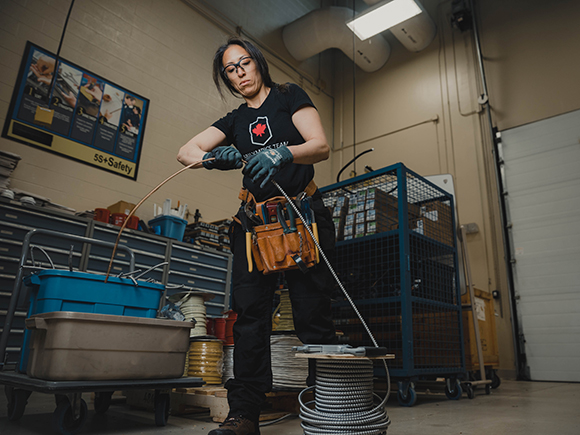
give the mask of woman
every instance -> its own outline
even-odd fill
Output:
[[[245,161],[243,185],[259,202],[281,194],[270,180],[275,180],[291,197],[311,189],[321,245],[328,257],[334,246],[334,228],[329,211],[323,205],[321,195],[312,182],[314,174],[313,164],[328,158],[329,147],[318,113],[308,95],[295,84],[278,85],[272,81],[264,55],[253,45],[238,38],[233,38],[218,49],[214,57],[213,76],[217,89],[222,95],[222,84],[234,95],[243,97],[245,102],[196,136],[181,148],[177,158],[184,165],[212,157],[216,159],[202,164],[206,169],[229,170],[242,168]],[[234,328],[234,377],[226,383],[230,413],[219,429],[211,430],[210,435],[242,435],[259,434],[258,420],[261,406],[265,400],[265,393],[272,389],[272,377],[270,355],[270,339],[273,291],[277,280],[277,275],[264,275],[257,270],[249,271],[246,255],[244,229],[235,221],[230,230],[231,247],[234,256],[233,267],[233,308],[238,315]],[[293,308],[295,330],[301,341],[308,344],[327,344],[335,342],[335,332],[330,313],[330,297],[333,281],[326,265],[321,263],[313,267],[305,274],[297,270],[287,271],[285,275]]]

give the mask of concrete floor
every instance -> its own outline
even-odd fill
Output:
[[[388,431],[388,435],[460,435],[553,435],[580,435],[580,383],[527,382],[503,380],[501,386],[487,396],[481,387],[476,392],[476,396],[472,401],[465,396],[459,401],[448,401],[444,395],[425,395],[420,392],[417,404],[411,408],[399,407],[395,393],[391,395],[387,408],[392,423]],[[126,435],[147,434],[176,434],[201,435],[218,426],[207,416],[170,416],[166,427],[155,427],[153,413],[134,409],[124,404],[113,403],[105,415],[94,414],[89,393],[84,396],[89,406],[87,421],[80,434]],[[8,422],[5,395],[0,393],[0,435],[31,435],[55,433],[51,426],[52,414],[55,408],[54,396],[33,392],[21,421]],[[299,418],[261,428],[262,435],[302,435]]]

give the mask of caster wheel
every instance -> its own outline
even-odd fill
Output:
[[[411,387],[409,387],[406,395],[404,394],[402,390],[399,390],[397,394],[397,398],[400,405],[403,406],[407,407],[411,407],[415,405],[417,400],[417,395],[415,389]]]
[[[492,386],[492,384],[486,384],[485,387],[485,393],[486,395],[490,395]]]
[[[470,385],[466,385],[465,388],[467,395],[469,399],[474,399],[475,397],[475,395],[474,386]]]
[[[463,392],[459,381],[455,379],[448,382],[445,388],[445,394],[448,399],[453,400],[459,400],[461,397]]]
[[[94,409],[97,414],[105,414],[108,409],[111,403],[111,399],[113,392],[102,392],[98,393],[95,393],[94,405]]]
[[[23,416],[28,399],[31,393],[30,391],[23,390],[17,389],[13,389],[9,394],[8,409],[8,419],[11,421],[17,421]]]
[[[491,388],[495,389],[499,387],[501,384],[501,380],[499,376],[497,374],[495,370],[494,370],[491,377],[490,377],[492,381],[491,384]]]
[[[72,406],[69,401],[62,401],[61,400],[53,414],[53,424],[56,430],[65,435],[72,435],[77,433],[85,423],[87,415],[87,403],[82,399],[80,399],[80,413],[78,419],[74,419]]]
[[[170,398],[169,394],[157,394],[155,397],[155,421],[156,425],[161,427],[166,425],[169,417],[170,409]]]

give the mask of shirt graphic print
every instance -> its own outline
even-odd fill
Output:
[[[268,141],[272,138],[272,132],[270,128],[267,116],[259,116],[254,122],[249,125],[250,140],[253,145],[262,146],[266,145]]]

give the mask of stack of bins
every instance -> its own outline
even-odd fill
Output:
[[[334,260],[334,266],[339,278],[368,324],[379,345],[387,348],[396,358],[389,363],[390,375],[397,379],[410,382],[441,377],[456,379],[465,377],[465,363],[463,347],[461,301],[459,292],[453,197],[449,194],[399,163],[346,181],[322,188],[324,201],[339,225]],[[333,316],[337,330],[342,331],[341,341],[354,346],[372,346],[373,343],[337,285],[334,293]],[[375,372],[385,373],[378,364]]]
[[[164,285],[140,281],[135,281],[110,276],[106,283],[104,275],[53,269],[47,269],[28,276],[24,280],[25,285],[31,288],[30,305],[27,316],[29,318],[36,314],[64,311],[68,312],[101,314],[149,318],[155,318],[164,289]],[[30,331],[25,332],[19,367],[20,372],[25,373],[27,369],[29,349]]]

